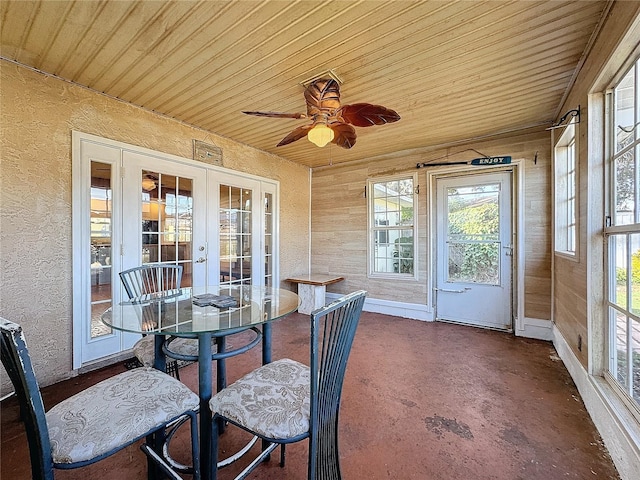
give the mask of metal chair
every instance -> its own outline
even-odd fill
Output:
[[[343,381],[348,358],[366,295],[366,291],[357,291],[311,313],[311,361],[309,367],[291,359],[283,359],[262,366],[227,387],[212,397],[210,407],[213,414],[213,465],[217,464],[217,442],[219,425],[227,421],[263,439],[263,451],[235,479],[243,479],[279,445],[281,449],[280,465],[284,466],[286,444],[309,438],[308,480],[341,480],[338,447],[338,417]]]
[[[153,293],[180,288],[183,270],[182,265],[168,264],[155,264],[136,267],[123,271],[119,274],[126,292],[130,299]],[[138,340],[133,347],[133,352],[139,363],[144,366],[153,366],[155,354],[154,335],[147,335]],[[198,352],[197,338],[174,338],[171,343],[171,350],[181,355],[193,355]],[[179,380],[179,363],[175,360],[168,360],[166,364],[166,372],[172,375]]]
[[[123,271],[119,274],[129,298],[134,298],[142,295],[174,289],[179,289],[181,282],[183,270],[182,265],[168,264],[157,264],[153,265],[145,265],[133,268]]]
[[[156,434],[162,439],[163,433],[168,424],[184,418],[190,419],[194,463],[196,467],[196,477],[199,477],[198,464],[197,411],[199,407],[199,397],[182,383],[163,372],[150,368],[140,368],[129,370],[98,383],[56,405],[46,413],[21,326],[0,317],[1,345],[1,359],[18,397],[30,451],[32,478],[36,480],[54,480],[54,469],[72,469],[89,465],[112,455],[146,436],[146,441],[141,447],[148,457],[148,478],[156,478],[159,469],[174,479],[180,478],[161,457],[160,441],[155,441]]]

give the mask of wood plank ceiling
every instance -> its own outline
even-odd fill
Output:
[[[609,1],[328,1],[4,1],[0,2],[1,39],[0,54],[4,60],[16,62],[311,167],[350,162],[420,151],[510,132],[548,128],[561,114],[561,104],[608,9]],[[358,141],[350,150],[332,145],[319,149],[304,138],[284,147],[274,147],[291,130],[309,120],[248,117],[241,110],[305,112],[302,83],[331,69],[342,81],[342,104],[365,102],[387,106],[403,117],[397,123],[357,129]]]

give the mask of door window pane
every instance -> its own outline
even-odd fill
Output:
[[[494,285],[500,285],[500,217],[499,212],[500,190],[500,183],[467,187],[447,188],[447,238],[448,272],[447,281],[455,282],[480,283]]]
[[[220,185],[220,210],[219,214],[220,232],[220,284],[251,284],[252,244],[251,219],[252,211],[252,191],[234,186]]]
[[[165,263],[179,264],[183,266],[182,286],[187,287],[192,285],[192,255],[193,209],[193,183],[192,179],[143,170],[141,181],[142,221],[142,264]]]
[[[264,233],[265,277],[265,286],[273,287],[273,247],[272,249],[273,225],[274,217],[272,207],[273,209],[273,195],[267,192],[264,196],[264,207],[265,229]]]
[[[91,282],[91,339],[111,333],[111,329],[101,322],[100,317],[103,312],[111,306],[111,290],[112,276],[111,259],[113,196],[112,185],[112,168],[110,164],[92,161],[91,166],[90,213],[91,270],[90,274]]]

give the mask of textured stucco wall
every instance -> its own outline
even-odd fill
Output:
[[[0,191],[0,316],[23,325],[39,380],[45,386],[72,375],[72,305],[71,132],[76,130],[187,158],[192,158],[192,139],[214,144],[223,149],[224,167],[280,181],[280,276],[285,279],[309,263],[309,172],[307,168],[205,131],[197,129],[52,77],[0,60],[0,138],[1,142]],[[2,376],[2,392],[8,385],[4,370],[0,369]]]

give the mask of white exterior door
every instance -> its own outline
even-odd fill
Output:
[[[207,285],[207,263],[209,256],[207,241],[207,169],[162,159],[146,154],[124,151],[123,156],[123,203],[126,207],[123,214],[122,270],[145,264],[171,263],[183,266],[182,287]]]
[[[513,232],[512,219],[512,172],[498,172],[464,176],[440,178],[436,180],[436,284],[435,288],[436,310],[436,319],[494,329],[509,330],[513,329],[512,300]]]

